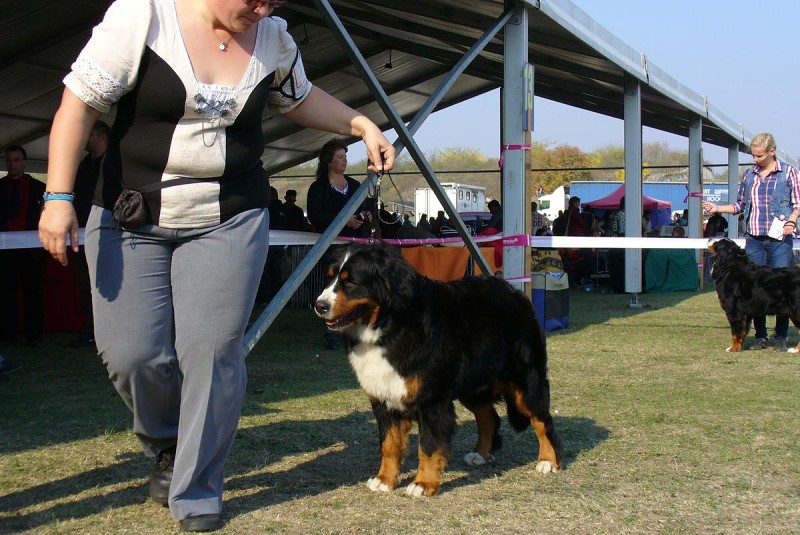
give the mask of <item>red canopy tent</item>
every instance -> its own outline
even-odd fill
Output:
[[[590,201],[585,201],[580,204],[584,207],[589,206],[594,210],[597,215],[601,215],[604,210],[619,210],[621,198],[625,196],[625,184],[623,183],[610,194],[602,198]],[[669,224],[671,217],[671,202],[653,198],[642,194],[643,209],[652,211],[654,216],[653,225],[659,225]]]

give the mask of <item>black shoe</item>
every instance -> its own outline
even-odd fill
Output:
[[[0,375],[7,375],[17,371],[21,369],[22,365],[16,362],[7,359],[3,359],[0,363]]]
[[[93,336],[88,334],[84,333],[73,339],[70,343],[70,347],[75,348],[82,348],[95,347],[95,340]]]
[[[175,451],[177,450],[173,447],[159,452],[156,463],[149,475],[149,492],[150,496],[155,502],[165,506],[168,506],[169,492],[173,474]]]
[[[221,519],[221,515],[217,514],[207,514],[190,517],[180,520],[180,530],[183,532],[207,532],[219,530],[224,527],[224,523]]]
[[[768,338],[757,338],[754,345],[753,345],[752,349],[757,350],[764,350],[768,348],[769,346],[769,342]]]

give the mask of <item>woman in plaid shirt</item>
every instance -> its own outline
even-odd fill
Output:
[[[800,215],[800,182],[795,168],[776,158],[776,141],[770,133],[762,133],[755,136],[749,146],[755,165],[745,171],[739,186],[736,201],[732,204],[718,206],[710,202],[702,202],[703,209],[709,214],[720,213],[743,214],[745,223],[746,253],[754,263],[761,266],[788,267],[792,265],[793,235],[797,228],[797,220]],[[774,344],[776,351],[786,351],[786,341],[789,319],[784,316],[776,316]],[[766,349],[769,345],[765,316],[753,318],[757,349]],[[768,232],[776,219],[783,222],[781,237],[771,237]]]

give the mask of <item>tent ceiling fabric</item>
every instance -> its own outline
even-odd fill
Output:
[[[692,99],[697,96],[667,76],[655,80],[641,64],[644,57],[624,45],[604,51],[605,46],[619,41],[567,0],[526,0],[529,8],[529,61],[535,65],[535,95],[620,119],[623,115],[623,85],[626,70],[644,81],[642,88],[642,124],[687,137],[690,118],[697,112]],[[395,0],[331,0],[331,4],[386,91],[400,116],[409,122],[453,66],[504,11],[503,0],[418,0],[400,3]],[[0,0],[0,9],[7,14],[1,23],[6,31],[0,32],[0,93],[0,145],[21,144],[28,148],[31,172],[46,170],[47,136],[63,90],[62,79],[106,9],[110,0],[38,0],[34,1]],[[389,124],[311,0],[293,0],[277,10],[276,15],[285,18],[301,50],[308,74],[313,83],[366,114],[385,129]],[[270,175],[313,158],[330,135],[299,128],[283,118],[266,112],[262,120],[265,137],[264,164]],[[501,86],[503,79],[503,32],[499,33],[459,78],[438,107],[445,108]],[[703,141],[725,147],[745,141],[744,133],[732,132],[736,124],[721,114],[712,122],[716,112],[707,106],[703,119]],[[594,31],[576,38],[587,27]]]

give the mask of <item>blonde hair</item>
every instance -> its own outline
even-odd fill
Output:
[[[750,146],[751,150],[754,148],[758,148],[762,149],[766,151],[774,150],[777,148],[775,139],[772,134],[764,132],[766,133],[760,133],[753,137]]]

